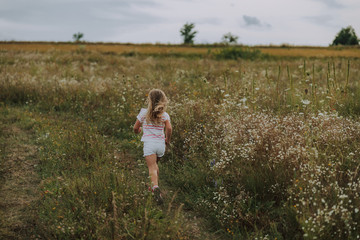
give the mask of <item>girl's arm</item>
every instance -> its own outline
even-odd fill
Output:
[[[170,144],[171,137],[172,133],[172,128],[171,124],[169,120],[166,120],[165,123],[165,132],[166,136],[165,141],[167,145]]]
[[[141,132],[141,125],[142,125],[140,121],[138,119],[135,123],[134,127],[133,128],[134,132],[137,134]]]

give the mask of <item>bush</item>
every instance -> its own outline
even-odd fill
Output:
[[[247,48],[243,47],[228,47],[220,50],[220,52],[216,53],[215,56],[218,59],[229,59],[236,60],[240,58],[241,59],[247,59],[254,60],[262,57],[263,55],[260,50],[256,49]]]

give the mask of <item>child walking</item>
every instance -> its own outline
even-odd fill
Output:
[[[165,112],[168,101],[164,92],[158,89],[154,89],[149,92],[147,101],[148,103],[148,109],[142,108],[137,117],[134,127],[134,132],[137,134],[141,132],[141,125],[143,129],[143,135],[141,140],[144,144],[144,155],[148,168],[151,181],[152,190],[154,193],[154,197],[158,204],[162,204],[163,202],[159,185],[159,169],[157,163],[164,154],[165,152],[165,145],[169,144],[171,139],[172,129],[170,121],[170,116]],[[164,127],[165,129],[165,135],[164,132]]]

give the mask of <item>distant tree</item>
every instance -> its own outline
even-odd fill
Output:
[[[194,23],[186,23],[184,25],[180,31],[181,35],[183,38],[184,45],[185,44],[193,44],[194,42],[195,35],[197,34],[197,31],[193,31],[194,26],[195,27]]]
[[[83,38],[84,34],[80,32],[73,34],[73,40],[76,42],[78,42]]]
[[[236,44],[239,37],[229,32],[229,33],[223,35],[222,40],[223,43],[228,44]]]
[[[357,45],[359,44],[359,40],[356,34],[354,29],[350,26],[346,27],[348,28],[342,28],[333,41],[332,45]]]

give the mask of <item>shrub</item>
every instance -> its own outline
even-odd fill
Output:
[[[262,57],[263,55],[260,50],[256,49],[247,48],[243,47],[228,47],[221,49],[219,52],[215,54],[215,57],[218,59],[230,59],[234,60],[241,59],[247,59],[254,60]]]

